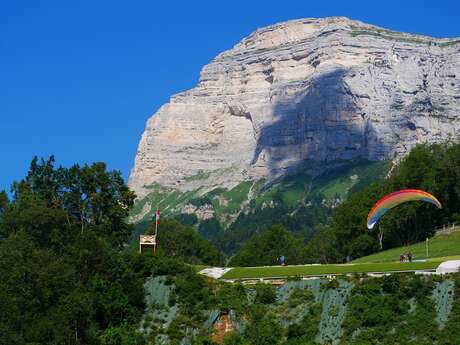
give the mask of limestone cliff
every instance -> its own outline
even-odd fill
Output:
[[[417,143],[456,140],[460,131],[460,39],[440,39],[391,31],[341,17],[293,20],[259,29],[229,50],[220,54],[201,71],[200,81],[195,88],[175,95],[149,119],[140,143],[129,182],[130,186],[141,196],[147,193],[145,187],[154,183],[182,190],[191,190],[203,187],[209,190],[217,186],[230,188],[245,180],[264,178],[271,180],[299,170],[309,174],[316,174],[326,167],[351,159],[360,157],[372,160],[400,157]]]

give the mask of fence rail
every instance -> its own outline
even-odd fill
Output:
[[[449,223],[442,226],[438,227],[434,229],[435,233],[435,235],[448,234],[452,233],[453,232],[460,231],[460,225],[455,223]]]

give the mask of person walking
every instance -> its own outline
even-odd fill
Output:
[[[280,262],[282,266],[285,266],[285,257],[283,256],[280,257]]]

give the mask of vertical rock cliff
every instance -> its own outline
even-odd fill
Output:
[[[146,194],[146,186],[157,184],[182,190],[220,186],[230,188],[245,180],[265,179],[270,180],[298,171],[315,174],[326,168],[354,158],[377,160],[402,156],[417,143],[456,140],[460,132],[460,39],[440,39],[391,31],[341,17],[294,20],[259,29],[229,50],[220,54],[201,71],[200,80],[195,88],[175,95],[149,119],[140,143],[129,182],[130,186],[141,196]]]

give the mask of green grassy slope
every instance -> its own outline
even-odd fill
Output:
[[[258,207],[265,203],[267,205],[274,199],[282,200],[283,203],[288,206],[293,206],[303,201],[308,193],[309,191],[309,185],[311,181],[311,177],[303,174],[297,174],[299,175],[289,176],[278,183],[273,185],[268,189],[258,194],[255,199],[255,206]],[[263,183],[259,186],[262,187]]]
[[[388,250],[358,259],[349,264],[323,265],[288,266],[256,267],[251,268],[239,267],[233,269],[223,276],[224,279],[241,279],[270,277],[307,276],[334,274],[381,272],[434,269],[442,262],[448,260],[456,260],[460,259],[460,231],[455,231],[449,234],[440,234],[435,236],[429,240],[429,255],[427,259],[426,254],[426,249],[425,242],[418,243],[408,247],[401,247]],[[403,263],[399,263],[399,255],[410,250],[415,260],[424,260],[424,262]]]
[[[222,278],[225,279],[239,279],[262,278],[280,278],[292,276],[313,276],[333,274],[367,273],[372,272],[392,272],[403,271],[426,270],[435,269],[444,259],[440,258],[431,260],[424,262],[402,263],[396,262],[374,263],[343,264],[315,265],[283,266],[249,267],[237,267],[226,273]]]
[[[376,179],[382,177],[387,169],[388,162],[384,161],[376,162],[358,161],[351,164],[340,167],[324,173],[313,181],[313,188],[312,192],[323,195],[327,199],[332,199],[338,197],[342,199],[346,199],[349,193],[353,193],[354,191],[358,191],[367,186]]]
[[[144,198],[137,200],[131,214],[136,223],[150,219],[158,206],[164,216],[173,216],[178,214],[184,205],[195,199],[206,198],[210,200],[218,218],[223,218],[227,215],[237,212],[243,207],[248,207],[247,202],[250,197],[250,190],[252,190],[253,207],[257,207],[263,204],[268,204],[275,199],[280,200],[287,206],[295,206],[313,195],[319,195],[327,199],[332,199],[338,197],[345,199],[350,191],[360,185],[366,185],[372,180],[379,177],[385,169],[385,162],[356,161],[326,172],[312,181],[311,177],[302,173],[287,177],[267,189],[263,188],[265,183],[264,179],[257,181],[243,181],[232,189],[217,188],[207,193],[202,193],[199,189],[183,193],[177,190],[155,184],[148,187],[149,192]],[[209,176],[203,173],[200,178]]]
[[[457,231],[447,234],[442,234],[432,237],[428,242],[428,258],[437,258],[449,256],[460,256],[460,232],[458,228]],[[400,255],[409,251],[410,250],[413,255],[414,259],[426,259],[426,242],[421,242],[410,246],[395,248],[378,253],[369,256],[363,257],[353,261],[354,263],[375,262],[387,262],[398,261]]]

